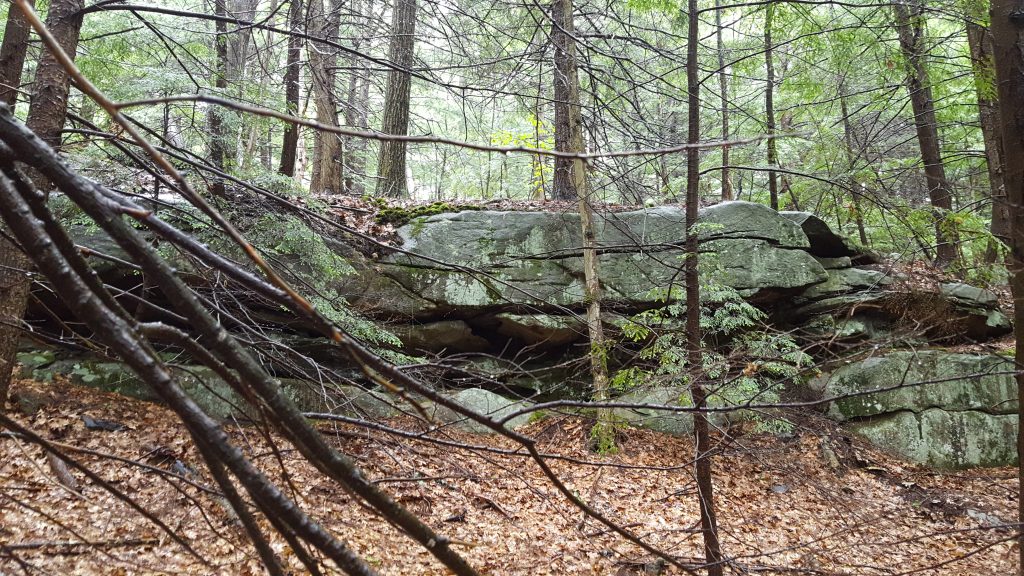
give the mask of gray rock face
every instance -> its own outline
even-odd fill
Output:
[[[879,290],[892,283],[892,279],[884,273],[873,270],[849,267],[851,268],[827,269],[827,281],[811,286],[800,295],[801,299],[810,300],[861,291]]]
[[[398,230],[406,252],[383,257],[376,270],[395,284],[389,289],[382,283],[374,295],[388,303],[401,294],[414,294],[420,300],[414,313],[421,318],[449,314],[473,314],[493,307],[520,308],[582,307],[584,291],[579,217],[576,213],[470,211],[420,218]],[[718,253],[719,281],[752,296],[765,296],[796,291],[828,279],[823,267],[806,251],[811,244],[799,226],[764,206],[745,202],[728,202],[703,209],[700,218],[702,250]],[[648,210],[609,214],[596,223],[604,300],[640,310],[656,304],[660,295],[654,289],[680,283],[686,215],[679,207],[664,207]],[[411,312],[413,305],[394,310],[395,315]],[[459,270],[443,263],[456,263]]]
[[[938,467],[955,468],[995,465],[1010,465],[1016,462],[1016,431],[1017,393],[1012,360],[1001,356],[956,354],[935,350],[917,352],[902,351],[868,359],[845,366],[811,384],[819,386],[826,398],[837,398],[828,405],[828,415],[837,420],[851,422],[850,428],[875,443],[911,460]]]
[[[940,286],[940,292],[945,295],[961,303],[969,306],[990,307],[997,304],[997,298],[995,294],[988,290],[962,283],[955,282],[953,283],[945,283]]]
[[[849,428],[873,443],[906,459],[942,469],[960,469],[976,467],[1016,465],[1017,415],[994,415],[976,411],[950,411],[938,409],[929,409],[919,413],[908,411],[895,412],[851,424]]]
[[[409,351],[506,353],[504,358],[467,355],[460,362],[526,394],[580,398],[588,388],[586,377],[568,367],[586,351],[586,329],[579,316],[585,307],[579,216],[573,213],[469,211],[418,218],[400,229],[401,251],[368,254],[344,239],[297,221],[284,229],[316,246],[317,259],[283,249],[276,259],[293,267],[293,277],[328,294],[328,305],[391,321],[389,326]],[[994,293],[961,283],[949,283],[932,290],[909,287],[885,270],[860,267],[876,258],[834,232],[820,219],[806,212],[777,213],[763,205],[730,201],[701,210],[698,227],[703,277],[733,288],[809,344],[833,343],[843,346],[898,342],[982,340],[1011,331]],[[918,353],[896,352],[844,366],[816,382],[818,395],[845,396],[829,404],[828,414],[873,441],[911,459],[947,468],[1012,462],[1016,388],[1009,374],[1010,362],[997,356],[968,356],[935,350]],[[606,327],[613,332],[632,314],[662,306],[668,288],[681,288],[686,218],[681,207],[665,207],[604,215],[596,222]],[[295,318],[273,307],[247,311],[249,317],[282,327],[281,343],[319,362],[339,359],[337,347],[306,334]],[[295,381],[294,394],[306,406],[383,416],[395,414],[389,398],[354,388],[330,398],[305,395],[309,387]],[[71,374],[82,382],[145,395],[145,388],[117,365],[61,366],[60,361],[44,369]],[[210,373],[197,371],[183,381],[218,417],[232,414],[238,399]],[[647,410],[617,410],[619,419],[672,434],[690,434],[693,422],[689,414]],[[506,415],[524,405],[478,388],[457,393],[458,399],[480,411]],[[124,258],[123,253],[103,233],[79,225],[71,229],[75,242]],[[94,258],[90,261],[106,281],[128,286],[138,283],[130,266]],[[623,396],[624,401],[655,404],[678,404],[682,389],[660,388]],[[431,407],[439,419],[483,431],[449,412]],[[208,281],[184,261],[175,263],[194,284]],[[36,372],[43,369],[37,358],[24,357]],[[884,386],[892,390],[860,395]]]
[[[515,339],[527,345],[543,345],[555,347],[562,346],[581,340],[587,335],[586,325],[582,318],[537,314],[526,315],[506,313],[500,313],[495,316],[501,324],[497,329],[498,333]]]
[[[501,420],[511,414],[528,406],[528,402],[511,400],[492,392],[478,388],[473,388],[460,391],[452,395],[451,399],[464,407],[480,414],[486,415],[495,420]],[[460,429],[479,434],[490,434],[494,433],[490,428],[478,422],[466,418],[445,407],[435,406],[431,415],[437,421],[454,425]],[[530,422],[530,414],[524,414],[515,417],[505,424],[507,428],[515,428]]]
[[[674,412],[665,410],[630,408],[614,408],[613,413],[616,418],[635,426],[649,429],[677,436],[690,436],[693,432],[693,414],[686,412]],[[679,406],[688,401],[688,393],[686,389],[679,387],[661,387],[629,393],[619,397],[616,401],[624,403]]]
[[[410,324],[396,325],[393,331],[407,349],[417,351],[439,352],[443,351],[456,352],[474,352],[486,350],[490,345],[487,340],[475,334],[470,326],[461,320],[445,320],[421,324]]]

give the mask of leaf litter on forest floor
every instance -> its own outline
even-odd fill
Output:
[[[846,437],[829,422],[808,414],[793,439],[756,435],[728,439],[714,461],[716,496],[723,546],[736,565],[732,572],[835,574],[1008,574],[1016,571],[1016,554],[1011,544],[1017,490],[1015,469],[986,469],[946,474],[906,464]],[[60,390],[33,416],[18,419],[47,438],[92,451],[67,453],[145,506],[212,563],[204,567],[151,524],[75,471],[84,500],[47,478],[42,450],[8,434],[0,438],[0,574],[262,574],[258,561],[224,506],[200,488],[214,485],[182,426],[167,409],[150,404],[59,382],[17,381],[15,389],[56,387]],[[359,434],[333,435],[331,440],[400,501],[449,538],[483,574],[645,574],[653,559],[568,503],[529,459],[439,446],[363,430]],[[626,430],[618,454],[600,457],[587,451],[586,423],[576,418],[555,416],[527,427],[544,453],[568,457],[548,461],[568,487],[598,510],[654,545],[686,561],[698,562],[702,554],[698,511],[693,490],[691,441],[642,430]],[[281,479],[283,465],[296,492],[289,494],[383,574],[441,574],[445,571],[427,552],[367,510],[282,444],[278,456],[248,428],[229,428],[233,438],[272,478]],[[506,449],[515,447],[509,440],[444,430],[447,440]],[[280,537],[271,542],[287,568],[303,574],[302,566]],[[126,424],[123,430],[88,430],[82,415]],[[840,466],[822,456],[821,442],[833,442]],[[96,455],[107,454],[147,464],[149,469]],[[180,470],[193,470],[190,484],[176,477]],[[391,423],[414,430],[420,425],[407,419]]]

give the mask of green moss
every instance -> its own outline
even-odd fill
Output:
[[[591,449],[598,454],[603,455],[612,455],[618,452],[618,448],[615,442],[616,430],[612,423],[603,421],[599,421],[591,428],[590,435],[590,439]]]
[[[436,202],[426,205],[407,208],[399,207],[390,207],[381,204],[383,201],[373,203],[380,208],[374,219],[379,224],[389,224],[399,227],[404,225],[416,218],[446,213],[470,210],[480,210],[479,205],[457,204],[446,202]]]

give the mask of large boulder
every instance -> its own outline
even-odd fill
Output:
[[[850,423],[850,428],[873,442],[911,460],[939,467],[964,467],[984,465],[1010,465],[1016,461],[1015,439],[1017,404],[1014,360],[998,355],[979,355],[950,353],[942,350],[918,351],[899,351],[851,363],[821,377],[812,383],[826,398],[832,399],[827,408],[828,415],[838,421]]]
[[[911,411],[900,411],[852,423],[848,428],[876,445],[909,460],[942,469],[960,469],[976,467],[1016,465],[1018,460],[1016,451],[1017,415],[996,415],[978,411],[955,411],[932,408],[918,413]]]
[[[829,416],[842,421],[904,410],[918,412],[931,408],[940,408],[948,410],[976,410],[994,414],[1011,414],[1017,412],[1017,393],[1012,359],[997,355],[980,355],[951,353],[940,350],[923,350],[919,351],[899,351],[866,359],[841,367],[818,381],[826,398],[837,398],[829,404]]]
[[[933,289],[925,289],[900,282],[889,275],[872,269],[844,268],[827,270],[828,280],[805,290],[792,301],[796,306],[788,311],[787,316],[797,323],[813,322],[813,318],[828,314],[846,318],[855,318],[907,335],[915,334],[934,342],[977,342],[1004,335],[1012,331],[1012,323],[1000,309],[995,295],[986,290],[963,284],[945,284]]]
[[[815,300],[828,297],[862,291],[879,291],[893,282],[891,277],[879,271],[861,268],[848,267],[850,268],[833,268],[827,269],[827,281],[811,286],[800,295],[801,300]]]
[[[489,417],[493,420],[500,420],[530,406],[526,401],[508,399],[493,392],[478,388],[471,388],[457,392],[449,396],[452,400],[464,408]],[[485,425],[455,412],[450,408],[434,405],[427,411],[435,421],[453,425],[463,430],[478,434],[491,434],[495,433],[492,429]],[[515,428],[527,424],[531,419],[531,412],[512,417],[505,425],[509,428]]]
[[[562,307],[579,308],[585,304],[579,215],[574,213],[469,211],[418,218],[398,230],[403,242],[400,250],[381,259],[375,270],[395,283],[390,290],[383,281],[370,296],[384,303],[400,300],[402,294],[416,295],[417,305],[396,307],[394,317],[412,312],[421,319],[455,314],[469,316],[503,307],[512,313],[537,308],[548,311]],[[798,291],[828,279],[824,269],[807,250],[810,244],[799,226],[764,206],[746,202],[727,202],[703,209],[699,219],[702,251],[717,253],[716,280],[740,290],[744,295],[766,299]],[[681,283],[686,214],[680,207],[666,207],[605,215],[595,223],[599,247],[603,296],[609,304],[633,310],[656,306],[665,288]]]
[[[522,343],[530,346],[537,345],[549,347],[559,347],[578,341],[587,336],[587,328],[583,318],[577,317],[536,314],[524,314],[500,313],[495,316],[499,323],[497,330],[499,334],[513,338]]]

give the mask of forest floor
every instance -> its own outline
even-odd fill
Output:
[[[733,560],[728,574],[1011,574],[1017,570],[1011,523],[1016,514],[1016,468],[941,473],[909,465],[863,446],[814,415],[804,415],[793,436],[719,436],[720,450],[714,460],[716,497],[724,549]],[[220,500],[199,488],[213,484],[183,428],[172,413],[162,407],[61,382],[45,384],[24,380],[15,383],[11,411],[22,424],[63,446],[67,454],[148,509],[204,556],[207,566],[185,552],[156,527],[76,470],[77,492],[58,484],[40,448],[7,432],[0,441],[0,574],[262,574],[252,551]],[[337,447],[357,460],[374,480],[450,539],[483,574],[643,574],[652,558],[568,504],[529,459],[478,450],[460,450],[333,424],[323,427]],[[561,455],[550,463],[572,490],[625,527],[685,561],[698,561],[702,553],[691,466],[692,442],[635,428],[622,431],[619,454],[599,457],[586,451],[587,423],[577,418],[554,416],[526,427],[544,453]],[[286,468],[294,497],[383,574],[444,574],[444,570],[421,548],[355,502],[345,491],[324,478],[281,442],[274,451],[254,426],[230,427],[232,438],[275,479]],[[515,448],[508,440],[450,431],[439,433],[452,441],[494,448]],[[272,544],[295,574],[306,573],[279,538]],[[127,428],[115,431],[87,429],[84,417],[120,423]],[[414,422],[393,422],[412,430]]]

